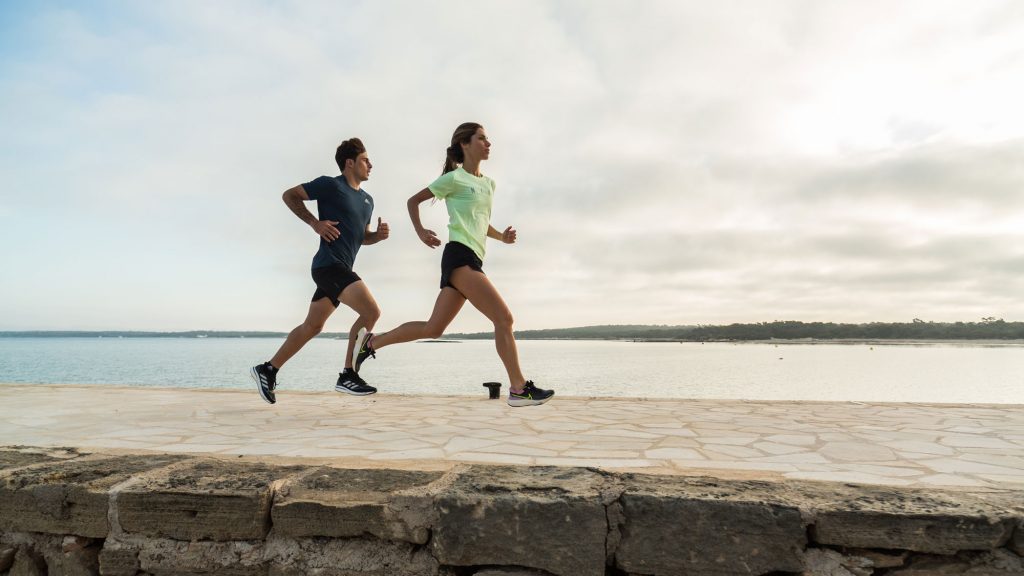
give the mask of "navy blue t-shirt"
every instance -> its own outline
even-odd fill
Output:
[[[316,201],[319,219],[339,222],[335,226],[340,232],[339,238],[330,243],[321,237],[319,248],[312,261],[312,269],[336,265],[343,265],[352,269],[357,254],[363,242],[366,228],[370,221],[374,204],[371,196],[362,190],[352,189],[343,175],[335,177],[322,176],[302,186],[310,200]]]

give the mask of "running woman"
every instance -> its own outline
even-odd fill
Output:
[[[510,245],[516,242],[516,231],[510,226],[500,232],[489,224],[496,182],[480,172],[481,161],[488,159],[491,144],[483,127],[475,123],[464,123],[455,130],[448,149],[442,175],[426,188],[411,197],[407,203],[411,220],[421,241],[432,249],[441,244],[435,232],[424,228],[420,218],[419,206],[428,199],[437,198],[445,201],[449,217],[449,240],[442,254],[440,291],[429,320],[408,322],[391,331],[376,336],[369,332],[359,334],[356,345],[357,354],[354,367],[357,372],[364,361],[386,346],[419,339],[440,337],[462,308],[467,299],[493,323],[497,351],[506,369],[510,383],[510,393],[507,401],[510,406],[526,406],[543,404],[554,395],[553,391],[538,388],[524,377],[520,367],[513,331],[513,317],[497,289],[483,272],[486,239],[491,238]]]
[[[350,330],[344,369],[340,374],[334,390],[360,396],[376,393],[376,389],[365,382],[353,369],[353,354],[357,335],[372,329],[380,314],[380,309],[367,286],[352,269],[360,246],[373,244],[389,238],[389,226],[378,218],[376,231],[371,232],[369,226],[374,204],[372,197],[361,188],[361,183],[368,180],[372,167],[363,144],[357,137],[343,142],[336,150],[335,160],[342,172],[338,177],[323,176],[288,190],[283,194],[283,200],[290,210],[320,236],[319,248],[312,261],[312,277],[316,287],[305,321],[291,331],[283,345],[269,361],[251,368],[250,373],[262,398],[271,405],[276,402],[277,373],[307,342],[321,332],[327,320],[342,302],[359,315]],[[316,201],[319,218],[313,216],[304,205],[304,201]]]

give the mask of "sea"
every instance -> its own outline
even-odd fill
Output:
[[[1024,404],[1024,343],[982,344],[964,342],[879,344],[875,343],[730,343],[537,340],[519,341],[520,360],[526,377],[562,396],[644,398]],[[0,383],[71,384],[254,390],[248,368],[271,357],[284,338],[196,338],[0,337]],[[491,340],[445,340],[408,343],[384,348],[364,364],[360,375],[382,392],[409,395],[485,395],[484,382],[500,382],[507,391],[507,377]],[[279,390],[331,391],[343,364],[346,340],[319,337],[310,342],[280,371]]]

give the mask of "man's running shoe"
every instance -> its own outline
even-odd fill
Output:
[[[345,371],[339,374],[339,378],[335,387],[336,391],[359,396],[369,395],[377,392],[376,388],[369,385],[354,371],[350,369],[346,369]]]
[[[268,403],[272,404],[276,403],[275,390],[277,384],[276,379],[276,370],[268,362],[250,368],[250,375],[256,383],[257,389],[263,399]]]
[[[516,393],[510,390],[509,396],[507,402],[509,406],[516,407],[539,405],[544,403],[551,399],[554,395],[554,391],[550,390],[543,390],[536,387],[532,381],[527,381],[524,386],[522,392]]]
[[[363,362],[368,358],[375,358],[375,352],[371,345],[373,333],[367,332],[366,328],[361,328],[358,332],[354,347],[355,357],[353,364],[353,371],[358,372]]]

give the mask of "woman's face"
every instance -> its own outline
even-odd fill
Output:
[[[464,154],[467,158],[471,157],[483,160],[488,159],[489,155],[489,151],[491,144],[487,137],[485,130],[482,128],[478,128],[468,143],[462,145]]]

